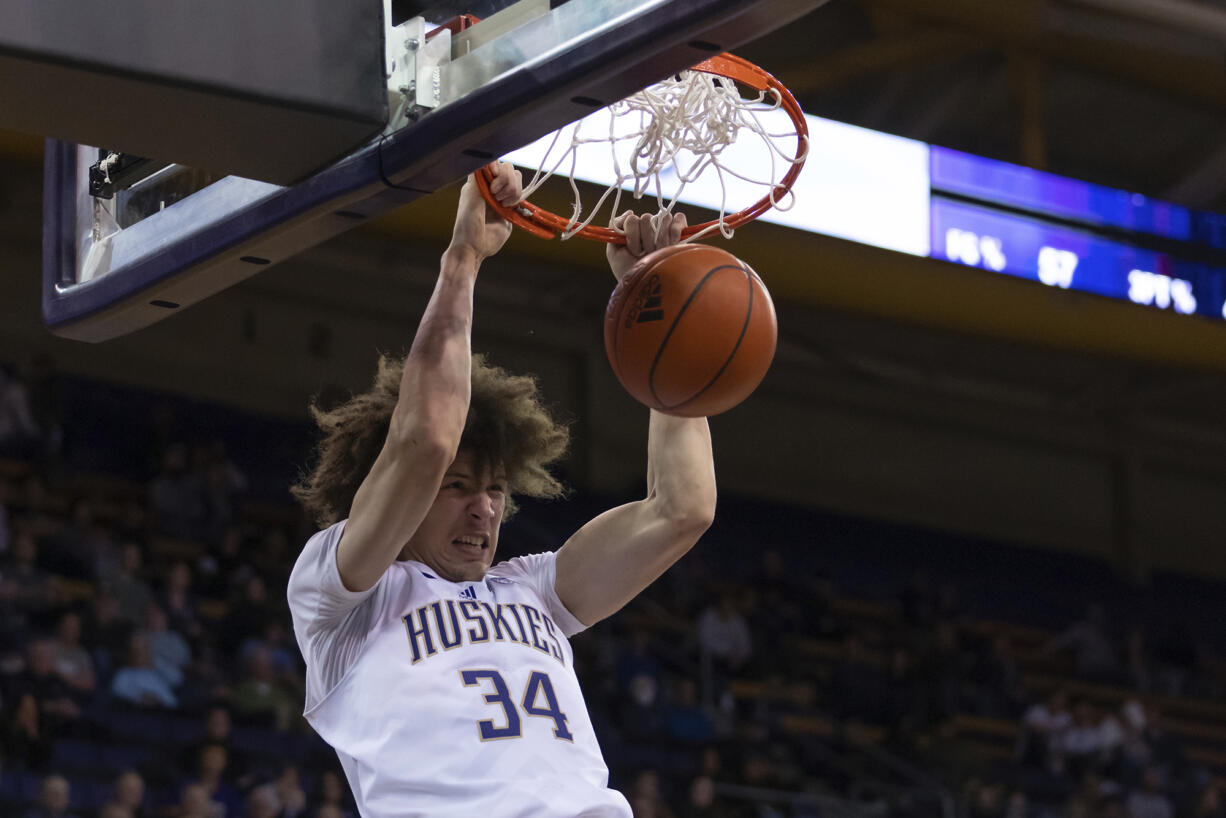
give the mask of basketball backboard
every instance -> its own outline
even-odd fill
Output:
[[[49,139],[45,155],[43,320],[58,335],[97,342],[143,327],[389,209],[434,192],[496,158],[719,51],[729,50],[785,25],[824,4],[826,0],[486,0],[436,3],[382,0],[383,71],[377,82],[389,105],[381,132],[318,173],[290,186],[181,164],[169,149],[155,162],[86,144]]]

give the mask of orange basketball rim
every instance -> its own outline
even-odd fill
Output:
[[[766,95],[774,96],[795,126],[796,144],[790,167],[780,180],[762,198],[741,210],[704,223],[689,226],[682,232],[682,240],[717,228],[733,230],[757,218],[788,195],[803,166],[808,147],[808,128],[804,113],[792,94],[778,79],[753,63],[729,53],[721,53],[695,65],[691,70],[728,78]],[[574,224],[571,220],[524,200],[510,208],[499,204],[490,191],[493,173],[488,166],[478,171],[475,176],[479,190],[490,206],[513,224],[541,238],[550,239],[566,232]],[[591,240],[615,244],[625,244],[625,235],[611,228],[588,224],[571,234]]]

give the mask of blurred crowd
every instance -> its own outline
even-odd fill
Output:
[[[718,523],[702,544],[620,615],[575,638],[576,662],[614,785],[626,792],[637,818],[724,818],[828,815],[835,800],[870,815],[904,818],[1226,818],[1222,802],[1226,737],[1226,679],[1217,644],[1184,622],[1144,623],[1095,603],[1061,631],[1010,624],[961,602],[963,588],[919,570],[895,585],[885,572],[876,599],[843,594],[819,547],[751,546],[722,534]],[[143,478],[79,470],[75,462],[105,462],[90,447],[107,447],[115,434],[69,412],[71,388],[45,359],[26,370],[0,366],[0,814],[31,817],[334,818],[356,815],[336,758],[302,720],[303,666],[291,629],[283,591],[293,561],[311,529],[289,502],[254,502],[251,489],[261,467],[219,435],[193,436],[190,416],[166,424],[157,404],[131,406],[126,435],[143,439]],[[507,547],[539,551],[542,530],[560,542],[570,533],[552,507],[528,505],[508,530]]]

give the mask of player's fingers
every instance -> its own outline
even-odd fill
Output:
[[[512,167],[511,172],[508,176],[507,183],[506,193],[505,197],[499,199],[501,203],[507,206],[511,206],[517,203],[522,199],[523,193],[522,172]]]
[[[687,220],[684,213],[678,213],[673,216],[670,226],[668,238],[669,238],[668,244],[673,245],[680,242],[682,233],[687,225]]]
[[[643,234],[644,230],[643,219],[634,214],[630,214],[625,222],[626,248],[633,256],[638,257],[644,254],[644,241]]]
[[[491,165],[492,178],[489,185],[491,192],[497,193],[502,191],[507,185],[508,181],[505,173],[501,172],[497,165]]]
[[[662,210],[651,217],[651,243],[647,248],[649,252],[667,246],[672,243],[670,239],[674,217],[672,213],[666,210]]]

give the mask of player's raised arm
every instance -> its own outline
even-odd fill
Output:
[[[388,434],[376,461],[356,492],[337,554],[337,569],[346,587],[354,591],[370,588],[391,564],[421,523],[435,498],[445,471],[457,454],[469,405],[473,300],[475,282],[481,262],[502,247],[510,233],[510,225],[487,206],[470,177],[462,190],[451,243],[444,253],[436,286],[421,320],[402,371],[397,402],[390,421]],[[499,163],[491,189],[502,204],[512,204],[520,198],[520,175],[509,164]]]
[[[555,588],[561,601],[581,622],[590,625],[617,612],[690,549],[712,522],[717,499],[711,442],[706,419],[669,416],[652,410],[648,438],[647,497],[611,510],[588,522],[567,541],[557,556]],[[627,235],[626,247],[609,245],[609,263],[618,278],[628,273],[636,259],[662,246],[676,243],[685,224],[684,216],[665,216],[657,231],[649,225],[651,217],[627,215],[620,218]]]

